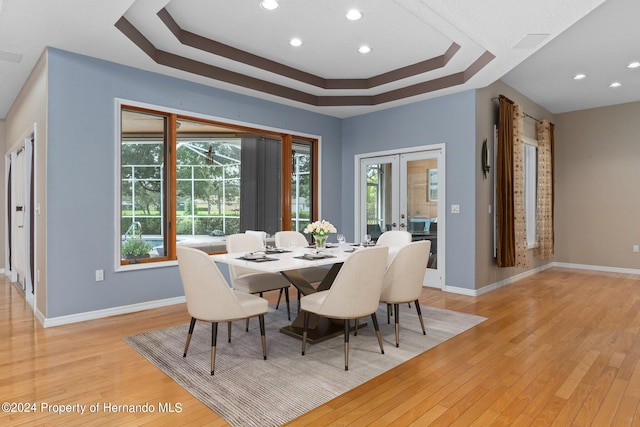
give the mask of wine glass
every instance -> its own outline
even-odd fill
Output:
[[[345,238],[343,234],[337,234],[337,240],[340,247],[345,243]]]
[[[371,241],[371,235],[369,234],[365,234],[364,236],[365,246],[369,246]]]

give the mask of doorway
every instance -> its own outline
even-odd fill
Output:
[[[5,182],[7,208],[5,221],[6,239],[5,246],[7,273],[11,281],[16,283],[25,293],[27,301],[33,301],[35,290],[33,279],[34,275],[34,219],[33,215],[34,195],[34,157],[35,125],[33,131],[24,137],[12,147],[5,160],[6,171]]]
[[[361,241],[365,234],[369,234],[374,242],[384,231],[401,230],[410,232],[413,240],[431,240],[431,249],[429,254],[425,254],[429,259],[424,281],[425,286],[442,289],[444,285],[444,244],[445,240],[444,207],[445,188],[444,181],[444,146],[440,144],[432,146],[421,147],[399,152],[369,153],[358,156],[358,191],[356,209],[356,240]]]

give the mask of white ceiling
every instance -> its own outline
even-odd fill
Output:
[[[634,29],[632,19],[640,17],[640,1],[636,0],[386,0],[280,0],[280,7],[272,12],[262,9],[256,0],[0,0],[0,117],[4,118],[40,55],[49,46],[339,117],[346,117],[469,89],[484,87],[500,78],[553,113],[640,100],[640,70],[627,70],[625,64],[640,59],[640,32]],[[390,72],[443,55],[452,45],[460,45],[459,49],[444,66],[398,79],[367,89],[326,89],[231,59],[181,44],[156,13],[164,9],[181,29],[323,79],[364,79]],[[409,89],[409,95],[373,105],[322,106],[291,99],[275,91],[270,93],[194,74],[155,62],[114,25],[124,17],[158,50],[274,84],[316,97],[374,96]],[[411,89],[467,70],[487,52],[496,57],[469,78],[438,89],[420,90]],[[526,35],[541,35],[542,41],[532,48],[514,48]],[[365,14],[360,21],[350,22],[343,17],[350,7],[358,7]],[[366,56],[355,51],[361,43],[368,43],[374,50]],[[301,48],[293,48],[286,43],[295,35],[305,42]],[[606,86],[611,79],[620,80],[624,85],[616,91]],[[580,71],[590,77],[577,83],[570,77]]]

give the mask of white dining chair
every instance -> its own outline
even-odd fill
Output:
[[[210,374],[214,375],[215,365],[218,323],[251,318],[256,316],[259,318],[263,355],[265,361],[267,357],[264,316],[268,310],[268,301],[257,296],[234,290],[230,288],[213,260],[202,250],[181,246],[176,248],[180,275],[185,294],[187,309],[191,317],[191,320],[182,357],[186,357],[196,320],[212,322],[212,337],[210,363]]]
[[[250,234],[258,236],[263,242],[265,241],[267,237],[267,233],[265,231],[251,230],[247,230],[246,229],[245,234]]]
[[[380,235],[375,245],[381,246],[394,247],[402,247],[407,245],[412,242],[412,235],[407,231],[394,230],[390,230],[385,232]]]
[[[348,370],[349,354],[350,319],[356,319],[370,315],[376,332],[381,353],[384,354],[382,338],[380,333],[376,315],[382,288],[382,282],[386,266],[388,248],[382,246],[361,249],[351,255],[345,262],[335,278],[331,287],[327,290],[303,296],[301,300],[301,310],[304,315],[304,321],[302,345],[302,354],[304,356],[308,332],[310,312],[331,319],[340,319],[344,321],[344,336],[345,370]]]
[[[396,347],[399,347],[399,304],[414,302],[423,332],[426,336],[424,323],[419,302],[419,298],[422,292],[431,244],[428,240],[411,243],[399,249],[391,264],[387,268],[383,280],[380,302],[387,304],[387,319],[389,324],[392,305],[395,323],[395,329]]]
[[[277,273],[268,273],[260,272],[249,267],[230,265],[229,268],[231,283],[234,289],[251,294],[258,294],[262,297],[264,292],[275,290],[284,290],[287,308],[288,317],[290,321],[290,311],[289,288],[291,284],[286,278]],[[232,253],[247,253],[257,251],[261,249],[262,243],[261,238],[254,234],[240,233],[227,236],[226,243],[227,252]]]
[[[412,241],[412,235],[407,231],[394,230],[390,230],[385,232],[380,235],[375,245],[381,246],[385,246],[389,247],[388,264],[390,265],[397,253],[399,249],[411,243]]]

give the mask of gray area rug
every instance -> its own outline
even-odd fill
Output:
[[[188,326],[186,324],[123,338],[127,343],[165,373],[233,426],[279,426],[332,399],[425,351],[486,320],[482,317],[429,307],[421,305],[427,334],[423,336],[413,303],[411,310],[405,303],[401,308],[400,348],[395,348],[393,317],[388,325],[386,321],[386,306],[381,305],[377,313],[386,354],[381,354],[370,317],[361,321],[369,324],[350,337],[349,371],[344,370],[343,335],[315,344],[307,344],[305,357],[301,355],[301,341],[278,332],[280,328],[289,324],[284,307],[274,311],[273,305],[265,317],[268,359],[263,361],[258,322],[257,318],[251,320],[249,332],[245,332],[245,321],[233,322],[232,343],[227,343],[227,325],[219,325],[215,376],[210,376],[211,324],[197,321],[186,359],[182,357]],[[295,302],[292,306],[292,316],[295,312]]]

